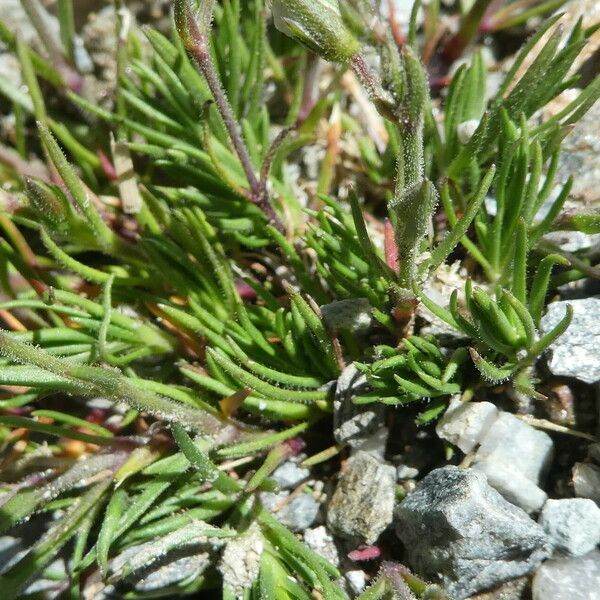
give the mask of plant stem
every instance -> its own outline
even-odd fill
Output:
[[[250,187],[250,200],[261,208],[271,224],[281,232],[286,232],[283,224],[276,213],[269,199],[265,183],[260,181],[254,169],[249,152],[243,139],[232,109],[213,63],[210,51],[208,36],[200,30],[188,4],[187,9],[187,23],[189,38],[185,41],[187,50],[197,63],[208,85],[224,123],[235,151],[240,161]]]

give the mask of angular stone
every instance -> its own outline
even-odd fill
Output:
[[[532,427],[516,417],[508,413],[502,412],[491,426],[480,445],[475,458],[475,463],[487,461],[492,464],[499,464],[518,471],[537,485],[552,460],[553,450],[553,442],[549,435]]]
[[[530,513],[539,511],[546,500],[547,495],[538,485],[550,464],[553,453],[553,442],[547,434],[535,429],[509,413],[501,412],[485,435],[475,456],[473,468],[485,474],[490,484],[508,500]]]
[[[462,452],[468,453],[479,443],[498,416],[498,410],[494,404],[487,402],[465,402],[458,400],[453,400],[435,428],[439,437],[459,447]]]
[[[593,500],[600,505],[600,466],[589,463],[575,463],[573,470],[573,483],[576,496],[584,498],[588,498]]]
[[[368,453],[359,451],[348,460],[328,507],[327,524],[334,534],[359,543],[373,544],[392,521],[395,497],[396,472],[393,466],[384,464]]]
[[[568,302],[556,302],[549,304],[547,312],[542,318],[540,327],[543,334],[548,332],[565,316],[567,303],[573,307],[573,321],[564,333],[550,346],[548,364],[550,371],[556,375],[573,377],[590,384],[600,381],[600,298],[592,297],[572,300]]]
[[[574,556],[580,556],[591,552],[600,542],[600,509],[592,500],[583,498],[573,498],[556,500],[551,499],[546,502],[538,520],[539,524],[543,527],[555,549],[559,553]]]
[[[532,592],[533,600],[600,600],[600,551],[596,550],[584,556],[547,561],[538,570],[533,580]]]
[[[497,490],[505,499],[521,508],[529,513],[537,513],[543,506],[547,499],[547,494],[539,487],[515,468],[502,463],[487,461],[482,461],[473,466],[474,469],[485,474],[489,484]]]
[[[334,398],[334,438],[338,444],[347,445],[353,448],[359,448],[363,445],[368,443],[375,437],[383,438],[380,441],[384,449],[387,435],[382,435],[382,431],[386,434],[387,430],[384,426],[385,407],[379,404],[361,405],[354,404],[352,400],[355,396],[366,392],[369,388],[365,375],[358,371],[354,364],[350,364],[342,372],[337,380]]]
[[[473,470],[465,470],[452,466],[435,469],[423,479],[409,496],[398,505],[395,512],[396,533],[404,544],[411,564],[420,576],[441,581],[449,595],[455,600],[462,600],[473,594],[529,573],[550,554],[550,546],[543,530],[524,511],[508,502],[488,484],[484,475]]]

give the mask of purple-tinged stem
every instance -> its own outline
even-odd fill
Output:
[[[228,100],[211,58],[208,39],[207,35],[200,30],[188,5],[186,21],[189,39],[185,39],[187,50],[197,63],[209,87],[227,130],[235,151],[241,163],[250,187],[250,200],[259,206],[273,226],[283,233],[285,229],[269,200],[266,183],[259,180],[252,164],[250,157],[231,107]]]

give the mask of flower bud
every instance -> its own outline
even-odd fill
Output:
[[[272,0],[272,10],[276,27],[285,34],[299,41],[327,60],[338,62],[348,62],[358,51],[361,45],[345,25],[339,7],[338,0]]]

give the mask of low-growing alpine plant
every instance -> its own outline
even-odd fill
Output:
[[[39,0],[21,0],[42,43],[34,49],[0,21],[0,41],[17,57],[24,87],[0,76],[1,105],[14,114],[14,133],[0,144],[1,226],[0,438],[1,442],[0,534],[32,518],[40,521],[39,537],[0,574],[2,599],[34,597],[27,585],[43,576],[62,597],[171,597],[207,590],[227,598],[347,599],[337,568],[309,549],[261,505],[260,493],[277,488],[270,475],[282,462],[303,451],[312,465],[344,452],[332,435],[333,397],[338,376],[351,362],[367,376],[368,390],[354,397],[354,404],[383,403],[398,412],[413,402],[422,407],[416,423],[424,427],[442,414],[452,396],[466,401],[500,384],[516,405],[544,396],[536,389],[538,358],[569,325],[572,312],[543,336],[538,326],[556,284],[598,274],[594,266],[544,243],[544,234],[557,228],[597,232],[598,214],[561,212],[573,183],[556,181],[561,140],[600,96],[600,79],[592,80],[557,111],[542,110],[567,88],[578,89],[571,67],[593,29],[562,30],[555,15],[543,24],[511,62],[497,91],[488,90],[488,70],[475,44],[480,34],[517,26],[562,4],[549,2],[520,12],[516,2],[499,9],[478,0],[459,19],[456,34],[443,36],[436,29],[441,2],[415,3],[406,32],[377,0],[174,0],[170,36],[153,28],[135,29],[124,3],[115,0],[115,78],[111,102],[99,104],[78,65],[72,0],[58,0],[59,31],[52,30]],[[446,596],[395,562],[384,562],[361,599]],[[159,566],[189,550],[205,558],[195,572],[162,585]],[[432,296],[437,281],[455,265],[462,284]],[[47,569],[59,555],[66,559],[66,575]],[[309,445],[313,432],[329,440],[329,449]],[[153,589],[139,585],[155,576]],[[236,552],[246,559],[231,567]]]

